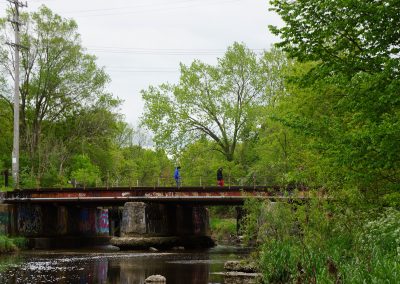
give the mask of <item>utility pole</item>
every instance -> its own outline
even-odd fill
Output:
[[[14,7],[13,14],[13,19],[9,19],[13,26],[15,33],[15,43],[8,43],[14,47],[15,55],[14,69],[15,69],[14,79],[15,83],[14,88],[15,88],[14,99],[14,124],[13,141],[12,164],[12,174],[13,178],[14,188],[19,189],[19,125],[19,105],[20,101],[19,96],[19,81],[20,77],[19,74],[20,60],[19,56],[20,44],[20,29],[21,23],[19,20],[19,8],[27,7],[27,3],[23,4],[17,0],[7,0]]]

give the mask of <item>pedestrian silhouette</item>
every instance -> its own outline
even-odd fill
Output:
[[[174,176],[174,178],[176,182],[176,186],[179,188],[181,185],[181,180],[180,171],[181,167],[179,166],[178,165],[175,169]]]
[[[217,171],[217,185],[220,186],[224,186],[223,172],[223,168],[221,166]]]

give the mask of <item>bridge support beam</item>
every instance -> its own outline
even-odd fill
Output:
[[[125,204],[122,215],[121,236],[112,238],[111,243],[123,249],[140,248],[152,247],[165,248],[177,246],[194,247],[209,247],[214,244],[210,237],[208,210],[204,207],[200,206],[187,206],[137,202],[130,202]]]
[[[60,248],[77,247],[87,245],[109,244],[109,228],[108,209],[104,209],[93,207],[79,207],[75,205],[68,206],[64,205],[40,204],[20,204],[8,215],[13,217],[9,221],[10,224],[16,223],[15,229],[11,234],[26,237],[29,241],[29,247],[41,249],[48,248]]]

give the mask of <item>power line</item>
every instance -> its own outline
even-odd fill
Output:
[[[82,10],[78,10],[66,11],[63,13],[68,14],[86,13],[97,12],[104,12],[116,10],[136,9],[139,8],[151,8],[155,6],[156,5],[136,5],[132,6],[124,6],[112,8],[92,9]],[[169,6],[172,4],[178,4],[192,2],[200,2],[197,0],[186,0],[182,1],[178,1],[165,3],[161,3],[157,4],[157,6],[161,5],[162,6]]]
[[[213,6],[221,4],[232,3],[239,2],[243,0],[225,0],[227,1],[213,2],[209,2],[209,5],[201,5],[205,3],[203,2],[196,5],[191,5],[172,7],[168,7],[156,9],[147,9],[132,11],[125,11],[117,13],[107,13],[99,14],[93,13],[94,14],[81,15],[87,17],[106,16],[123,15],[140,14],[148,12],[162,12],[180,9],[184,8],[201,7]],[[62,14],[69,14],[66,12]]]
[[[130,48],[110,47],[90,46],[86,49],[93,52],[105,53],[116,54],[127,54],[150,55],[172,55],[176,56],[187,55],[187,56],[200,55],[212,56],[225,54],[226,49],[181,49],[167,48],[163,49],[145,48]],[[260,53],[264,51],[264,49],[250,49],[256,53]]]

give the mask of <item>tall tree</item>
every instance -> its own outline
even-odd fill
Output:
[[[26,48],[22,48],[22,83],[20,88],[21,98],[21,125],[22,147],[28,154],[32,168],[38,170],[40,162],[38,155],[42,136],[52,124],[52,122],[59,122],[78,114],[82,110],[89,108],[106,95],[105,86],[109,79],[104,70],[96,65],[96,58],[88,54],[82,46],[76,22],[70,19],[64,19],[43,5],[37,12],[23,15],[25,24],[21,34],[21,44]],[[9,82],[13,79],[12,72],[14,61],[3,45],[0,49],[0,64],[4,72],[10,75]],[[9,31],[5,26],[1,25],[2,36],[6,38]]]
[[[232,161],[237,145],[255,125],[259,109],[269,103],[278,92],[282,92],[283,87],[280,83],[280,78],[272,76],[276,68],[280,68],[286,62],[286,58],[280,53],[273,51],[277,56],[270,57],[268,53],[259,57],[245,46],[236,42],[227,51],[223,57],[219,59],[216,67],[196,60],[189,66],[181,65],[181,74],[179,83],[175,85],[165,84],[142,91],[142,95],[145,102],[145,110],[143,120],[144,124],[154,132],[156,143],[171,150],[182,147],[204,135],[215,142],[215,149],[223,154],[228,161]]]
[[[46,7],[42,6],[39,11],[25,16],[27,24],[22,32],[21,44],[26,47],[22,53],[23,80],[21,90],[21,116],[22,130],[25,140],[25,144],[32,154],[36,152],[42,129],[43,120],[58,121],[91,104],[96,98],[104,93],[104,86],[108,81],[108,77],[103,70],[96,66],[95,57],[85,53],[84,49],[81,45],[76,23],[72,20],[64,19],[53,13]],[[6,58],[2,63],[4,68],[11,71],[13,66],[12,58]]]
[[[286,105],[294,106],[284,118],[288,124],[316,138],[318,147],[331,161],[331,166],[338,169],[342,175],[342,182],[349,182],[362,188],[398,187],[400,180],[400,101],[398,93],[400,82],[400,34],[397,23],[400,19],[400,6],[397,1],[364,1],[360,0],[344,1],[306,0],[300,1],[276,0],[270,2],[276,7],[272,8],[279,14],[287,25],[281,28],[272,27],[273,31],[281,37],[282,41],[278,44],[291,56],[301,61],[316,61],[314,65],[291,90],[292,96]]]

